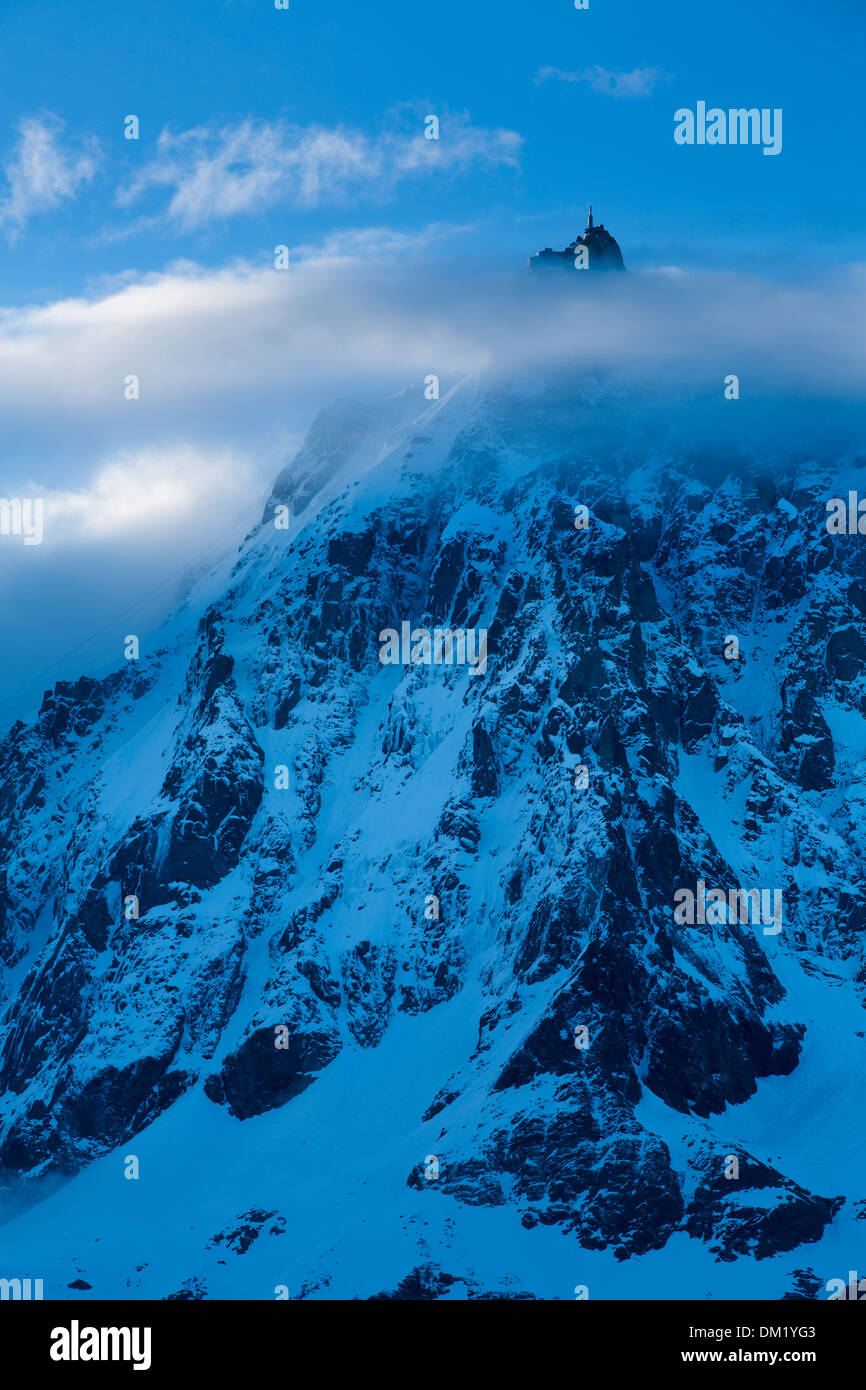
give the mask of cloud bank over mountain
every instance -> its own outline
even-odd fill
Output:
[[[714,389],[720,364],[749,378],[754,393],[765,390],[857,398],[866,384],[866,268],[859,266],[802,288],[741,274],[686,272],[671,266],[628,276],[621,284],[531,283],[521,272],[480,274],[477,264],[427,264],[417,255],[381,259],[368,236],[368,255],[310,254],[286,272],[242,262],[215,272],[180,262],[159,275],[125,277],[86,296],[0,311],[0,405],[12,418],[29,419],[44,406],[69,423],[122,421],[128,433],[130,408],[122,390],[126,373],[135,373],[141,381],[140,414],[172,424],[180,412],[193,428],[196,408],[229,396],[237,407],[276,391],[289,402],[375,384],[404,383],[414,373],[488,371],[515,374],[561,366],[618,372],[639,382],[664,381],[664,388]]]
[[[708,453],[843,451],[861,439],[859,402],[866,388],[866,269],[857,265],[803,288],[741,274],[693,273],[670,267],[625,275],[618,284],[536,279],[455,261],[427,261],[417,242],[400,250],[382,229],[341,254],[339,246],[306,249],[287,272],[242,261],[215,272],[182,262],[157,275],[120,277],[82,296],[0,312],[0,406],[6,422],[6,453],[0,473],[0,497],[44,497],[46,521],[44,545],[24,548],[16,537],[4,537],[0,565],[17,598],[0,637],[25,660],[26,633],[36,621],[47,627],[45,646],[90,635],[119,608],[183,573],[218,542],[234,546],[319,408],[342,396],[375,401],[434,376],[442,390],[467,373],[506,378],[525,391],[557,371],[577,374],[588,400],[583,448],[616,449],[638,440],[648,449],[705,448]],[[731,373],[739,377],[740,400],[725,400],[724,382]],[[78,597],[69,609],[55,598],[59,588]],[[127,398],[132,376],[139,396]],[[75,568],[72,588],[62,581]]]

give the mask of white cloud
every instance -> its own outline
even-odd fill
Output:
[[[261,421],[312,408],[333,394],[419,378],[434,370],[444,373],[499,367],[505,372],[583,364],[656,377],[665,389],[716,380],[720,362],[753,374],[753,390],[767,380],[809,393],[863,391],[866,383],[866,271],[858,267],[803,287],[729,273],[644,271],[586,282],[528,275],[522,268],[510,276],[424,258],[423,247],[397,259],[400,234],[378,229],[378,256],[362,232],[349,234],[347,246],[331,245],[285,272],[242,262],[214,272],[184,263],[93,296],[0,311],[0,406],[8,427],[2,472],[7,473],[13,432],[61,431],[67,457],[84,424],[101,438],[147,432],[206,432],[236,404]],[[140,377],[141,400],[125,401],[122,382],[129,372]]]
[[[8,191],[0,201],[0,221],[19,230],[34,214],[55,208],[62,202],[75,198],[80,189],[92,180],[97,166],[97,149],[94,141],[89,141],[84,148],[77,151],[65,148],[61,144],[62,122],[51,116],[40,118],[31,117],[21,120],[18,126],[19,138],[12,156],[3,165]]]
[[[539,69],[536,75],[536,83],[552,79],[573,83],[586,83],[595,90],[616,98],[636,98],[650,96],[658,83],[669,81],[670,77],[657,67],[637,68],[629,72],[612,70],[596,65],[580,71],[566,71],[554,66],[546,66]]]
[[[329,234],[318,243],[301,245],[293,249],[293,254],[304,259],[369,259],[394,258],[422,252],[453,237],[470,235],[478,229],[477,223],[433,223],[412,232],[402,231],[386,225],[343,229]]]
[[[210,535],[215,515],[225,519],[240,499],[249,506],[252,472],[248,461],[233,448],[206,449],[189,442],[125,451],[99,464],[90,478],[79,487],[49,490],[43,494],[46,538],[49,543],[84,543],[133,539],[139,545],[148,534],[155,538],[162,532],[188,526]]]
[[[230,446],[168,441],[157,446],[120,450],[94,465],[70,463],[68,472],[81,478],[65,486],[27,488],[24,496],[41,498],[45,512],[40,545],[0,544],[0,581],[5,592],[16,592],[17,601],[0,612],[0,645],[6,661],[0,673],[0,730],[17,717],[34,717],[43,690],[61,678],[74,679],[83,672],[102,674],[119,666],[124,633],[139,633],[147,650],[147,637],[186,596],[192,583],[224,557],[230,557],[243,533],[259,519],[266,486],[246,452]],[[269,459],[268,482],[285,458]]]
[[[404,178],[437,171],[451,176],[477,167],[518,166],[522,137],[515,131],[474,127],[465,113],[441,119],[438,141],[424,138],[422,117],[416,119],[413,133],[400,116],[400,128],[372,137],[348,128],[298,127],[282,122],[247,121],[217,130],[204,126],[177,134],[165,129],[158,138],[158,155],[131,184],[120,190],[115,201],[123,208],[136,204],[149,189],[170,189],[166,215],[188,230],[212,221],[250,213],[283,200],[303,208],[336,201],[347,195],[384,198]]]

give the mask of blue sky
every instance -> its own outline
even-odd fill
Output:
[[[584,12],[567,0],[526,3],[450,0],[419,6],[380,0],[373,7],[344,0],[292,0],[288,13],[266,0],[149,0],[141,5],[91,0],[85,8],[58,0],[5,0],[0,18],[4,79],[0,102],[0,154],[9,165],[23,119],[55,118],[54,143],[72,159],[91,158],[93,170],[72,195],[7,227],[2,302],[14,304],[75,293],[105,274],[159,269],[180,256],[213,267],[237,257],[267,258],[278,241],[300,248],[362,228],[387,227],[412,236],[438,222],[451,230],[432,238],[429,255],[484,254],[508,264],[542,245],[563,243],[581,228],[588,200],[622,243],[628,265],[748,263],[771,273],[796,273],[796,263],[819,243],[823,257],[844,260],[855,254],[863,215],[861,88],[866,31],[854,0],[832,0],[820,6],[800,0],[732,0],[724,6],[699,6],[692,0],[593,0]],[[458,167],[392,181],[382,173],[347,183],[306,202],[277,187],[230,217],[205,215],[193,226],[167,214],[171,189],[149,186],[128,206],[116,206],[117,194],[156,160],[159,133],[210,129],[210,156],[244,121],[272,131],[283,148],[311,127],[349,132],[372,149],[417,133],[427,112],[440,115],[442,149],[468,127],[478,134],[474,154]],[[673,144],[673,111],[697,101],[784,109],[784,146],[777,159],[752,148],[681,148]],[[122,140],[122,119],[132,112],[142,121],[139,142]],[[513,132],[519,141],[500,163],[494,132]],[[548,68],[571,76],[538,78]]]

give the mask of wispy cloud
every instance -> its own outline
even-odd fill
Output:
[[[203,519],[216,513],[222,516],[232,507],[237,507],[249,488],[252,472],[246,459],[231,448],[205,448],[184,442],[124,451],[100,464],[86,483],[76,488],[49,490],[43,494],[47,525],[47,540],[72,543],[110,538],[116,540],[194,523],[204,532]]]
[[[455,237],[465,237],[478,230],[479,223],[454,223],[436,222],[408,232],[385,225],[341,229],[325,236],[320,242],[292,246],[292,256],[305,260],[338,260],[352,259],[363,260],[401,257],[415,255]]]
[[[63,124],[57,117],[50,116],[22,118],[18,126],[18,140],[11,156],[3,165],[7,189],[6,195],[0,199],[0,223],[19,231],[33,215],[56,208],[62,202],[75,198],[81,188],[92,180],[96,170],[98,153],[96,142],[92,139],[76,150],[62,145]]]
[[[384,198],[404,179],[437,171],[450,176],[481,167],[518,166],[522,136],[508,129],[475,127],[465,113],[441,118],[439,139],[425,139],[423,118],[417,119],[412,133],[401,116],[399,128],[372,137],[351,128],[318,126],[298,127],[282,122],[245,121],[218,129],[205,125],[178,134],[164,129],[158,140],[158,153],[134,181],[119,191],[115,202],[123,208],[137,203],[149,190],[164,189],[171,191],[165,214],[187,230],[286,201],[302,208],[340,200],[347,195]]]
[[[628,72],[612,70],[597,65],[578,71],[567,71],[554,66],[541,67],[536,74],[536,84],[553,79],[573,83],[585,83],[595,90],[618,99],[648,97],[659,83],[670,81],[670,76],[657,67],[641,67]]]

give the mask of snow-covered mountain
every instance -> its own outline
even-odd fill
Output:
[[[17,723],[0,748],[0,1174],[0,1276],[44,1278],[45,1297],[456,1298],[819,1297],[862,1258],[866,1138],[856,1079],[866,1060],[863,849],[866,746],[866,541],[826,531],[826,502],[864,484],[866,459],[763,465],[610,443],[623,402],[607,390],[572,383],[509,386],[467,379],[431,402],[417,389],[380,405],[340,405],[320,415],[299,455],[276,480],[260,524],[134,660],[120,630],[115,674],[55,686],[31,728]],[[381,661],[383,631],[484,630],[487,662]],[[782,911],[754,922],[702,907],[712,889],[763,891]],[[697,905],[691,922],[674,919],[686,889]]]

